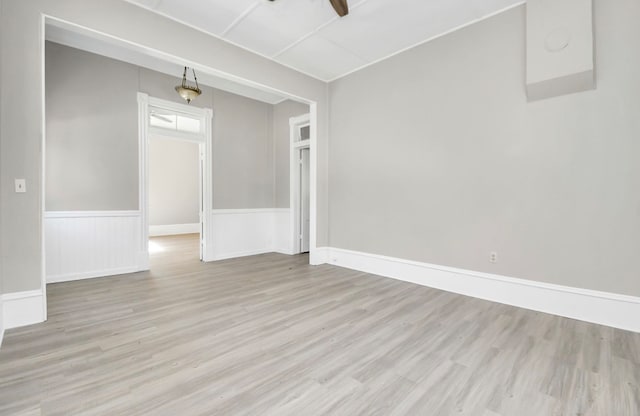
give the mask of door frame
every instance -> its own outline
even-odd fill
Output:
[[[141,212],[140,249],[140,264],[145,270],[149,270],[149,252],[148,248],[149,230],[149,148],[150,136],[155,136],[198,143],[200,156],[200,238],[200,256],[202,261],[209,261],[207,246],[209,235],[209,217],[212,207],[212,129],[213,110],[208,108],[200,108],[148,96],[146,93],[139,92],[137,96],[138,100],[139,156],[139,207]],[[176,112],[200,119],[204,130],[199,134],[184,133],[150,126],[149,120],[150,114],[149,107]]]
[[[299,128],[306,126],[310,126],[310,136],[314,135],[310,114],[305,114],[300,116],[290,118],[289,122],[290,128],[290,195],[291,219],[290,228],[291,232],[292,254],[299,254],[302,252],[300,218],[301,201],[300,188],[301,181],[300,174],[300,153],[301,149],[308,148],[310,152],[310,188],[309,190],[311,198],[310,207],[310,218],[311,222],[310,226],[309,245],[310,252],[316,248],[314,231],[315,224],[314,200],[316,193],[316,186],[314,178],[313,158],[314,156],[311,138],[306,140],[297,140]]]

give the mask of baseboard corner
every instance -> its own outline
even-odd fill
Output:
[[[2,295],[3,321],[3,330],[10,329],[40,323],[45,321],[45,315],[43,293],[42,289],[27,291],[22,292],[6,293]]]
[[[328,247],[318,247],[314,249],[311,249],[309,259],[310,265],[319,265],[329,263],[330,251],[331,249]]]

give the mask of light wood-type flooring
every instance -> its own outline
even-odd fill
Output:
[[[46,323],[8,331],[0,352],[0,415],[296,415],[406,415],[543,416],[549,415],[640,416],[640,335],[471,298],[331,266],[309,267],[307,256],[268,254],[204,264],[197,261],[197,239],[193,236],[155,238],[156,245],[166,251],[153,254],[151,272],[48,285],[49,319]]]

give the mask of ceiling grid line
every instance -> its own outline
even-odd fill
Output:
[[[251,5],[242,13],[221,33],[221,37],[225,37],[229,32],[241,22],[260,5],[260,1],[257,1]]]
[[[276,58],[297,45],[309,37],[320,32],[324,28],[332,24],[341,19],[340,17],[336,16],[330,20],[320,25],[294,42],[284,48],[273,55],[273,58]],[[360,5],[364,4],[367,0],[362,0],[354,5],[350,7],[351,12],[357,9]]]

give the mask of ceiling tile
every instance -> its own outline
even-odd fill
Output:
[[[157,6],[162,0],[125,0],[130,3],[135,4],[142,7],[151,9],[155,9]]]
[[[331,80],[343,74],[366,64],[366,61],[338,46],[326,39],[316,34],[305,39],[285,52],[276,59],[277,61],[324,80]]]
[[[187,23],[200,29],[216,35],[220,35],[245,11],[260,0],[161,0],[157,6],[157,11]]]
[[[320,26],[336,18],[336,15],[328,1],[292,0],[279,0],[274,2],[263,2],[253,10],[225,35],[226,39],[268,56],[272,56],[281,51],[286,47],[291,45],[306,35],[314,31]]]
[[[487,16],[516,5],[521,4],[526,2],[526,0],[472,0],[472,4],[475,10],[476,10],[477,18],[481,18]]]
[[[472,7],[468,7],[468,0],[396,0],[392,1],[382,0],[369,0],[360,7],[356,8],[347,17],[327,26],[319,32],[322,36],[371,61],[377,60],[456,27],[476,18],[475,11]]]

